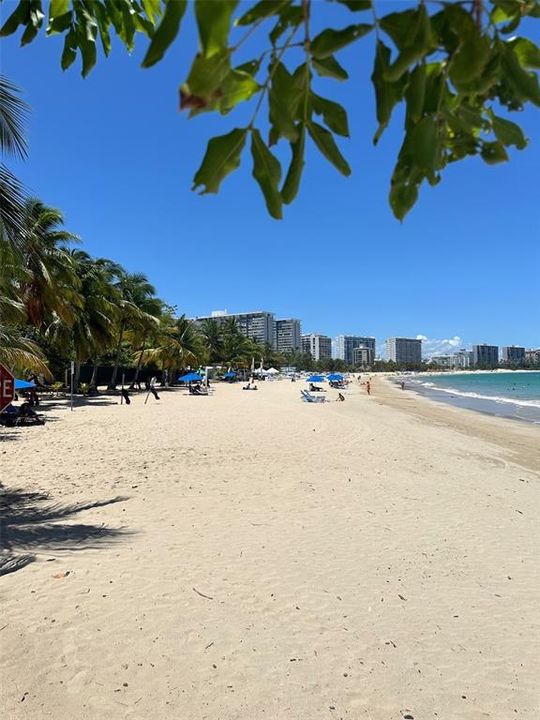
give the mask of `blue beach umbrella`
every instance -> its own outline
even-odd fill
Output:
[[[200,381],[204,378],[198,373],[194,372],[190,372],[178,378],[179,383],[180,382],[193,382]]]
[[[236,377],[237,375],[237,373],[233,371],[229,371],[223,375],[223,378],[231,379]]]
[[[15,390],[22,390],[26,389],[35,388],[35,383],[19,379],[15,379]]]
[[[344,380],[343,375],[339,373],[333,373],[328,375],[327,379],[330,381],[335,382],[339,382]]]
[[[318,382],[322,382],[327,381],[325,377],[321,375],[313,375],[308,378],[307,378],[306,382],[314,383]]]

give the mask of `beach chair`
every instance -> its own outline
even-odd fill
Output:
[[[306,390],[300,390],[303,402],[318,403],[322,403],[326,402],[326,398],[323,396],[315,396]]]
[[[189,386],[188,390],[190,395],[203,396],[208,396],[208,391],[203,389],[200,387],[195,387]]]

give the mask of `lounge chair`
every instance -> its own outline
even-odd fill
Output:
[[[11,405],[4,411],[0,415],[0,425],[3,425],[7,427],[15,427],[37,425],[44,425],[45,423],[44,419],[37,415],[30,407],[28,403],[24,403],[19,409]]]
[[[326,402],[326,398],[322,396],[314,396],[309,392],[305,390],[301,390],[302,400],[306,402],[315,403],[322,403]]]
[[[309,391],[312,392],[326,392],[325,389],[319,386],[317,386],[312,383],[310,383]]]
[[[205,396],[209,394],[207,390],[205,390],[199,386],[189,386],[188,390],[190,395]]]

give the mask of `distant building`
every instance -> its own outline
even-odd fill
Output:
[[[274,325],[274,346],[278,352],[284,353],[291,352],[296,352],[300,351],[302,346],[301,339],[301,325],[299,319],[276,319]]]
[[[264,344],[274,345],[274,314],[266,311],[258,311],[243,313],[228,313],[225,311],[215,311],[209,316],[199,316],[193,319],[196,324],[201,324],[203,321],[211,319],[221,323],[229,319],[234,318],[240,331],[245,335],[256,342]]]
[[[369,348],[375,353],[375,337],[369,337],[345,335],[339,335],[335,341],[335,357],[342,360],[348,364],[354,364],[354,359],[353,354],[355,349],[360,347]]]
[[[472,364],[476,366],[481,365],[494,367],[498,365],[499,359],[499,352],[498,346],[495,346],[484,344],[473,345],[472,352]]]
[[[535,349],[526,349],[524,355],[525,363],[529,365],[540,365],[540,348]]]
[[[465,369],[469,367],[471,363],[471,352],[463,349],[453,354],[449,354],[433,355],[430,360],[431,363],[444,367],[455,369]]]
[[[422,361],[422,341],[418,339],[394,337],[386,340],[386,348],[388,360],[401,364],[420,364]]]
[[[330,337],[324,335],[312,333],[312,334],[301,335],[302,347],[302,352],[310,354],[314,361],[332,357],[332,342]]]
[[[375,358],[375,351],[373,347],[362,346],[358,346],[353,349],[352,360],[352,364],[356,366],[366,367],[370,367],[373,363]]]
[[[502,358],[503,362],[510,364],[521,364],[525,362],[525,348],[517,346],[502,346]]]

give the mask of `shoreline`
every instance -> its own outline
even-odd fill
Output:
[[[528,421],[523,421],[490,413],[458,406],[447,402],[440,401],[411,389],[401,390],[391,377],[381,378],[385,390],[381,393],[376,390],[373,396],[389,407],[411,414],[428,424],[434,423],[448,427],[458,432],[497,444],[504,451],[509,452],[512,460],[534,471],[540,469],[540,433],[537,425]]]

